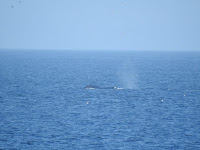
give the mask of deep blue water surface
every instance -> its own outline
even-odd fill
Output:
[[[108,52],[76,51],[12,51],[0,50],[0,149],[22,149],[30,150],[47,149],[88,150],[92,149],[97,150],[131,150],[135,149],[150,150],[181,150],[185,149],[190,150],[196,150],[200,149],[200,52],[118,52],[112,51]],[[84,87],[90,84],[103,88],[99,89],[85,89]],[[115,86],[121,89],[108,89],[103,87],[112,87]]]

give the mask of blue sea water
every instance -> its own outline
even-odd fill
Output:
[[[196,150],[200,149],[200,52],[169,52],[139,51],[59,51],[1,50],[0,53],[0,149],[17,149],[36,150],[40,149],[97,150],[164,150]],[[91,84],[102,88],[99,89],[85,89],[84,87]],[[103,87],[113,87],[115,86],[120,89],[108,89]]]

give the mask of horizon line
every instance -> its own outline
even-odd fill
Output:
[[[166,51],[173,52],[186,52],[190,51],[191,52],[196,51],[200,51],[200,50],[193,50],[173,49],[175,50],[169,49],[171,50],[163,49],[97,49],[93,48],[95,49],[88,48],[90,49],[79,48],[81,49],[77,48],[76,49],[74,48],[62,49],[61,47],[60,49],[52,48],[53,49],[41,48],[42,49],[37,48],[33,49],[35,48],[0,48],[0,52],[2,50],[18,50],[16,51],[20,50],[33,51],[33,50],[38,51],[49,51],[47,50],[52,51],[153,51],[168,52]]]

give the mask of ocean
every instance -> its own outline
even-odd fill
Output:
[[[70,150],[187,150],[200,150],[200,52],[192,52],[130,51],[90,51],[34,50],[0,50],[0,150],[33,150],[46,149],[59,150],[63,149]],[[95,88],[85,88],[91,86]]]

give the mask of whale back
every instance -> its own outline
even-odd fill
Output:
[[[87,89],[116,89],[118,88],[114,86],[112,87],[101,87],[93,85],[89,84],[91,85],[88,85],[84,88]]]
[[[93,85],[89,84],[91,85],[88,85],[84,88],[87,89],[96,89],[100,88],[100,87]]]

